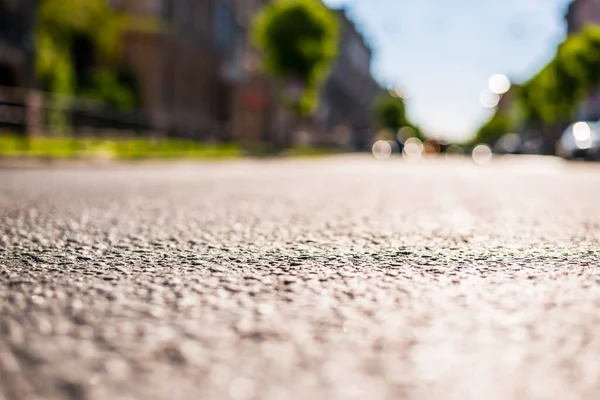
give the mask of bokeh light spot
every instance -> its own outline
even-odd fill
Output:
[[[426,140],[423,144],[423,150],[424,156],[428,158],[432,158],[436,157],[440,154],[441,148],[440,144],[435,140]]]
[[[417,161],[421,159],[423,152],[424,148],[423,144],[420,139],[414,137],[410,137],[412,138],[407,139],[404,145],[403,153],[402,154],[404,159],[408,161]]]
[[[489,146],[484,144],[480,144],[475,147],[472,152],[472,158],[475,163],[479,165],[485,165],[489,164],[492,160],[493,156],[492,151]]]
[[[509,153],[514,153],[518,151],[522,143],[521,137],[517,134],[513,133],[508,133],[500,138],[498,142],[498,146],[502,152]]]
[[[509,79],[506,75],[502,74],[495,74],[489,78],[488,86],[491,93],[499,95],[507,93],[511,87],[511,83]]]
[[[584,122],[577,122],[573,127],[573,134],[576,140],[582,142],[589,140],[591,136],[591,129],[588,123]]]
[[[409,126],[405,126],[401,128],[400,128],[397,133],[397,140],[398,140],[403,143],[409,138],[410,138],[416,135],[415,129]]]
[[[500,96],[497,94],[492,92],[487,89],[484,89],[480,94],[480,102],[483,107],[491,109],[491,108],[495,108],[498,104],[500,100]]]
[[[450,145],[446,151],[446,157],[449,158],[455,156],[460,156],[464,155],[464,151],[462,147],[458,145],[454,144],[452,145]]]
[[[374,157],[379,160],[384,160],[389,159],[392,153],[392,147],[388,141],[384,140],[378,140],[373,144],[372,148],[372,152]]]

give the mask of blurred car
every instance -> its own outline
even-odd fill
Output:
[[[584,121],[579,121],[568,126],[559,139],[556,146],[556,154],[566,159],[577,159],[579,158],[591,160],[600,160],[600,129],[598,122]]]

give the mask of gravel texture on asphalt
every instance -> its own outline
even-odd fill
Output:
[[[600,399],[600,165],[562,162],[551,158],[502,159],[482,168],[464,160],[439,160],[410,164],[397,159],[380,162],[359,156],[312,160],[244,161],[225,163],[112,165],[92,168],[0,169],[0,399],[223,399],[242,400],[353,399]]]

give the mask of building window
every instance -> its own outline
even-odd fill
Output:
[[[233,25],[233,14],[231,6],[229,3],[223,1],[219,1],[215,4],[213,18],[214,16],[214,39],[216,48],[220,50],[226,50],[230,48],[232,43],[233,37],[232,33]]]

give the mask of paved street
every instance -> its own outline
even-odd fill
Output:
[[[553,158],[506,158],[481,168],[466,160],[437,160],[413,164],[396,159],[383,162],[360,156],[309,160],[241,161],[227,163],[107,165],[94,167],[0,168],[0,399],[222,399],[242,400],[351,399],[600,399],[600,164],[567,163]]]

